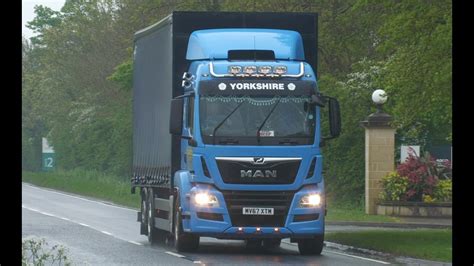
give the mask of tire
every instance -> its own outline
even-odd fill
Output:
[[[324,244],[324,235],[318,235],[313,238],[309,239],[302,239],[298,241],[298,248],[301,255],[320,255],[322,251]]]
[[[198,249],[200,237],[198,236],[183,232],[182,219],[180,208],[179,195],[177,195],[176,199],[175,210],[174,239],[174,244],[175,248],[178,252],[185,251],[193,251]]]
[[[280,239],[264,239],[263,242],[263,247],[265,248],[272,249],[276,248],[280,246],[282,240]]]
[[[145,193],[141,193],[141,215],[140,230],[140,234],[143,235],[148,235],[148,211],[147,207],[148,205],[147,198]]]

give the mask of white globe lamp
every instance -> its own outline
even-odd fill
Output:
[[[377,107],[377,113],[381,113],[382,111],[382,106],[387,100],[387,95],[385,91],[380,89],[378,89],[374,91],[372,95],[372,100],[375,104]]]

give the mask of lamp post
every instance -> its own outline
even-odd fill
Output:
[[[365,129],[365,208],[367,214],[377,214],[377,208],[376,203],[382,190],[381,181],[382,177],[394,170],[394,141],[395,129],[391,127],[390,123],[393,119],[390,115],[384,112],[382,108],[388,98],[387,93],[380,89],[376,89],[372,95],[372,100],[377,107],[377,111],[367,116],[366,120],[360,122]]]

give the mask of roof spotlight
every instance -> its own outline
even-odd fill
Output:
[[[275,74],[282,75],[286,73],[287,73],[287,67],[285,66],[275,66],[273,71]]]
[[[257,67],[255,66],[246,66],[243,68],[243,72],[246,74],[250,74],[249,75],[253,74],[257,72]]]
[[[258,70],[259,73],[266,75],[271,73],[272,71],[272,67],[270,66],[260,66]]]
[[[233,65],[235,66],[229,66],[228,69],[228,73],[235,75],[239,73],[241,73],[242,69],[242,67],[240,66]]]

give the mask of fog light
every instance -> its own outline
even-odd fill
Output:
[[[318,194],[309,194],[311,195],[307,195],[301,198],[300,203],[300,207],[315,207],[320,205],[321,203],[321,196]]]
[[[279,228],[274,228],[274,232],[279,232]]]
[[[260,229],[262,228],[258,227],[256,229],[257,232],[260,232],[262,230]]]
[[[238,230],[239,232],[243,232],[243,228],[241,227],[239,227]]]

